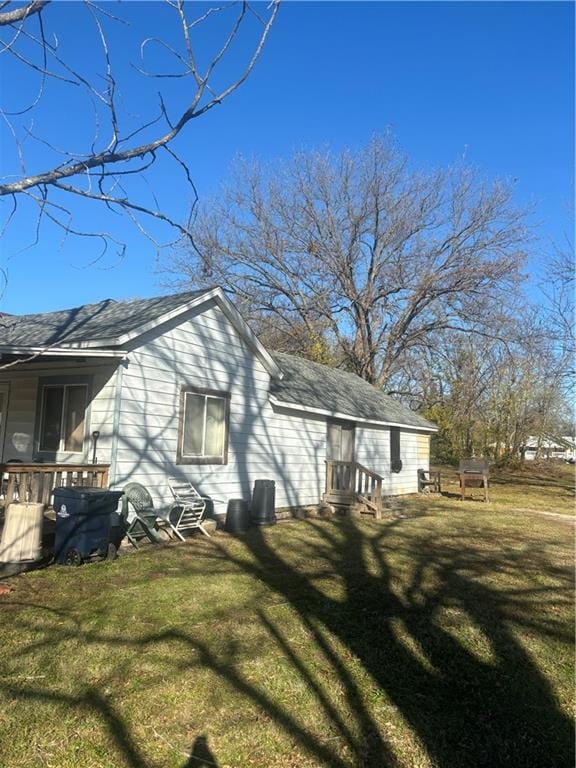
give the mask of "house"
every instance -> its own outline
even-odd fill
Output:
[[[530,435],[522,449],[524,460],[534,460],[539,452],[540,459],[558,459],[573,463],[576,458],[576,439],[572,436],[551,436],[549,435],[540,437]]]
[[[417,469],[429,467],[429,438],[435,426],[352,374],[284,354],[272,354],[265,349],[219,287],[143,300],[105,301],[68,310],[27,316],[0,315],[0,460],[4,473],[29,472],[30,493],[46,501],[52,484],[88,482],[121,489],[130,480],[147,485],[158,507],[168,504],[167,477],[188,478],[205,495],[219,499],[250,498],[255,478],[275,480],[277,508],[317,505],[321,499],[346,503],[359,494],[373,507],[375,497],[417,492]]]

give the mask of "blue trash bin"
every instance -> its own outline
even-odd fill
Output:
[[[56,516],[54,558],[56,562],[62,564],[79,565],[88,560],[112,558],[116,556],[116,547],[110,540],[111,515],[115,512],[122,492],[99,488],[79,487],[73,488],[64,487],[54,489],[54,508]]]

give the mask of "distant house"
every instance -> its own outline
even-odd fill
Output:
[[[379,482],[383,496],[417,492],[417,469],[429,469],[429,438],[435,426],[354,375],[284,354],[271,354],[261,344],[220,288],[143,300],[107,301],[52,313],[22,316],[0,315],[0,464],[17,460],[46,494],[50,483],[91,481],[118,489],[131,480],[148,486],[158,507],[168,503],[167,477],[174,475],[191,480],[204,494],[218,499],[249,498],[255,479],[275,479],[277,508],[318,504],[323,496],[337,502],[339,491],[362,492],[369,500]]]
[[[538,436],[529,436],[523,448],[524,459],[529,460],[534,460],[539,450],[539,458],[546,459],[558,459],[573,462],[576,458],[576,438],[572,436],[561,436],[557,437],[549,436],[539,438]]]

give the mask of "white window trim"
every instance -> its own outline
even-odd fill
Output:
[[[40,418],[38,440],[38,453],[49,454],[69,454],[78,455],[84,453],[84,445],[86,437],[87,427],[88,401],[88,384],[80,382],[66,383],[43,384],[41,391],[41,403]],[[68,399],[67,390],[73,387],[82,387],[85,391],[84,422],[84,432],[82,436],[82,446],[79,451],[65,450],[65,427]],[[45,393],[47,389],[63,389],[63,396],[62,411],[60,423],[60,440],[57,448],[53,449],[42,447],[44,424],[45,402]]]
[[[202,417],[202,437],[201,454],[184,453],[185,423],[183,426],[181,444],[181,456],[186,459],[200,458],[205,459],[211,458],[218,459],[223,459],[225,451],[225,438],[227,398],[221,395],[206,394],[190,391],[184,391],[184,411],[183,418],[185,422],[187,396],[202,397],[204,401]],[[208,400],[218,400],[222,401],[224,408],[224,417],[223,428],[224,430],[222,452],[218,454],[206,454],[205,446],[206,442],[207,413]]]
[[[183,386],[181,390],[179,424],[178,446],[176,464],[228,464],[228,458],[230,393],[193,387]],[[186,404],[188,395],[202,397],[204,402],[202,418],[202,454],[194,454],[184,453],[185,426],[186,414]],[[205,455],[208,399],[221,400],[224,407],[223,436],[222,453]]]

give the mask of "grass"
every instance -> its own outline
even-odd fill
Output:
[[[496,504],[464,503],[444,497],[406,500],[403,518],[372,522],[350,519],[300,521],[254,531],[240,539],[220,534],[181,545],[131,553],[115,562],[74,568],[54,567],[12,579],[13,591],[0,599],[2,650],[0,658],[0,763],[12,768],[65,767],[196,768],[200,766],[282,768],[380,766],[456,768],[460,766],[573,766],[573,526],[553,518],[520,514],[512,501],[510,484],[493,488]],[[529,508],[548,508],[557,495],[551,484],[538,493],[531,484]]]
[[[519,511],[535,510],[570,515],[576,515],[575,498],[575,467],[565,463],[546,461],[540,462],[526,462],[521,468],[492,470],[489,481],[489,497],[494,509],[515,509]],[[460,490],[457,471],[453,466],[437,466],[442,474],[442,489],[446,499],[460,500]],[[467,501],[471,498],[475,501],[483,501],[483,489],[472,489],[466,488]]]

